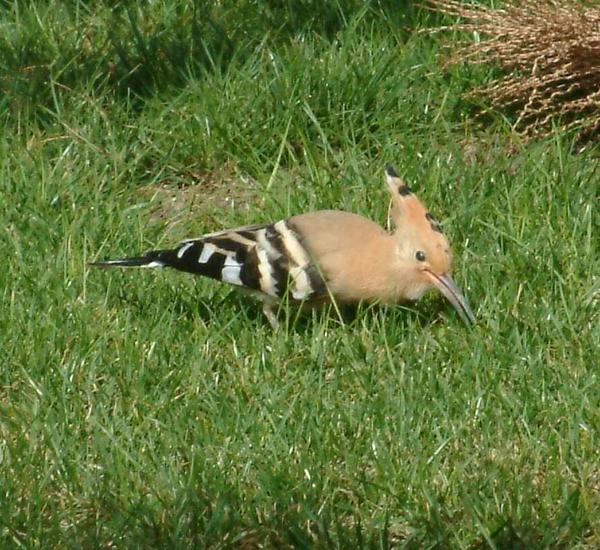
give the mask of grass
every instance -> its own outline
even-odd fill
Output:
[[[443,73],[437,64],[438,38],[412,31],[439,20],[409,4],[340,2],[332,8],[304,1],[293,15],[289,4],[222,2],[205,17],[184,2],[154,3],[135,11],[73,1],[39,4],[15,3],[2,14],[1,70],[0,242],[4,255],[0,320],[0,540],[3,547],[221,547],[594,548],[600,544],[600,383],[597,370],[600,281],[597,150],[573,154],[569,134],[522,146],[499,115],[486,129],[473,125],[459,92],[487,79],[485,70],[460,67]],[[265,221],[316,208],[345,208],[384,223],[387,205],[382,166],[393,163],[445,226],[456,254],[456,277],[478,314],[478,325],[469,330],[438,295],[401,307],[364,307],[342,323],[327,311],[299,319],[286,309],[281,330],[273,333],[251,300],[217,284],[173,272],[89,271],[87,261],[174,243],[178,238],[233,225]],[[220,27],[228,35],[227,48],[209,30]]]

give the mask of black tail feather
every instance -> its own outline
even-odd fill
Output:
[[[257,253],[255,249],[255,235],[247,230],[246,234],[226,232],[222,235],[210,235],[197,239],[183,241],[174,249],[148,251],[142,255],[111,260],[93,262],[90,265],[102,268],[119,267],[169,267],[181,271],[203,276],[241,286],[245,286],[257,290],[261,290]]]
[[[112,267],[160,267],[168,265],[161,257],[165,252],[171,252],[169,251],[150,251],[141,256],[93,262],[89,263],[90,266],[105,268]]]
[[[225,261],[234,262],[229,264],[234,271],[237,266],[239,282],[234,281],[227,281],[235,284],[244,285],[249,281],[248,268],[244,262],[247,252],[244,245],[224,239],[217,242],[214,237],[211,242],[203,239],[184,241],[175,249],[149,251],[139,256],[130,257],[94,262],[88,265],[102,268],[119,267],[170,267],[178,270],[219,280],[224,280]],[[258,283],[257,272],[255,285],[246,285],[254,288]]]

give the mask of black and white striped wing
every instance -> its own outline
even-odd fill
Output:
[[[289,292],[291,298],[300,301],[312,299],[326,294],[325,282],[317,267],[311,260],[298,234],[289,227],[285,220],[274,224],[244,227],[210,234],[197,239],[183,241],[173,252],[176,258],[171,257],[165,264],[186,271],[203,275],[228,283],[260,292],[274,298],[280,298]]]
[[[288,293],[293,300],[302,301],[327,296],[325,280],[309,256],[299,234],[290,227],[286,220],[271,224],[249,226],[208,234],[198,238],[182,241],[175,249],[151,251],[140,257],[100,262],[95,265],[106,266],[170,267],[183,271],[208,277],[244,288],[259,292],[273,298],[280,298]]]

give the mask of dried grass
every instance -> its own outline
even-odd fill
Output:
[[[436,30],[464,31],[473,35],[474,42],[461,41],[449,56],[450,63],[464,62],[480,64],[494,64],[503,69],[504,74],[486,85],[473,89],[469,95],[482,97],[491,103],[491,107],[516,112],[514,128],[528,139],[549,133],[554,125],[563,130],[576,129],[581,139],[598,138],[600,123],[600,7],[571,0],[529,0],[521,2],[509,0],[499,8],[448,0],[426,0],[426,8],[461,19],[457,23]]]
[[[238,176],[231,166],[225,165],[224,167],[210,171],[185,171],[179,174],[173,174],[157,183],[143,186],[138,189],[139,198],[148,203],[149,213],[148,224],[162,226],[161,232],[174,240],[186,238],[191,234],[219,229],[224,211],[236,211],[239,218],[241,215],[240,211],[249,210],[251,205],[260,207],[264,201],[259,195],[259,187],[256,181],[246,175]],[[190,225],[195,220],[200,221],[200,227]]]

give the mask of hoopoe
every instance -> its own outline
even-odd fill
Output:
[[[167,267],[219,280],[253,292],[261,299],[265,315],[273,327],[277,326],[275,307],[286,296],[291,302],[321,305],[329,300],[339,304],[380,301],[388,303],[419,299],[428,289],[436,288],[449,300],[465,323],[475,322],[475,317],[466,299],[451,277],[452,254],[440,224],[399,177],[392,167],[386,167],[386,181],[392,200],[391,216],[396,230],[391,234],[370,220],[352,213],[333,210],[316,211],[298,215],[273,223],[246,226],[207,234],[200,237],[182,241],[173,249],[149,251],[140,256],[96,262],[90,265],[105,267]]]

